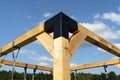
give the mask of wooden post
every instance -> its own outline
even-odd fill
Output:
[[[70,59],[69,48],[69,44],[68,39],[67,39],[63,37],[59,37],[55,39],[54,40],[54,57],[53,72],[53,80],[71,80],[70,75]]]
[[[80,32],[78,34],[77,30],[78,30],[77,22],[72,19],[66,15],[62,13],[60,13],[56,15],[50,19],[45,22],[44,30],[45,32],[36,37],[41,43],[51,55],[52,56],[54,61],[53,64],[53,80],[71,80],[70,71],[70,59],[72,55],[78,47],[83,41],[86,37],[88,35],[85,35]],[[69,38],[69,32],[75,34],[71,37],[73,38]],[[53,38],[53,40],[49,34],[50,33],[52,32],[54,33]],[[72,47],[73,46],[76,48],[72,49]],[[78,41],[77,38],[80,38]],[[76,42],[76,44],[73,43]],[[77,47],[76,45],[77,43]]]
[[[76,32],[78,29],[77,22],[72,19],[63,13],[61,13],[63,12],[59,13],[50,19],[45,22],[45,25],[44,29],[47,33],[51,33],[51,32],[55,33],[53,35],[54,40],[53,44],[49,45],[52,47],[51,45],[53,45],[53,48],[45,47],[45,45],[46,42],[42,40],[40,39],[43,37],[45,37],[45,35],[41,36],[38,36],[37,39],[41,42],[43,43],[41,44],[46,48],[47,48],[46,50],[51,54],[54,60],[53,65],[53,80],[71,80],[70,73],[70,57],[71,57],[69,45],[70,45],[69,40],[69,32],[72,33]],[[52,43],[52,39],[50,39],[51,41]],[[44,44],[43,42],[45,42]]]

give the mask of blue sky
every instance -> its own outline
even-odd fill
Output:
[[[0,3],[0,30],[0,47],[1,47],[12,41],[23,34],[30,30],[41,23],[45,21],[56,14],[62,11],[63,12],[74,19],[75,20],[86,27],[102,37],[112,43],[118,47],[120,47],[120,1],[118,0],[114,1],[110,0],[103,0],[105,1],[99,0],[72,0],[62,0],[58,1],[54,0],[51,1],[47,0],[1,0]],[[90,63],[102,61],[103,62],[107,60],[114,59],[117,57],[100,49],[86,42],[84,42],[77,50],[76,52],[71,59],[71,65],[77,65]],[[52,66],[53,59],[52,58],[37,40],[34,42],[22,48],[18,57],[17,61],[47,66],[53,67]],[[80,72],[100,73],[104,71],[102,66],[101,68],[97,68],[85,70],[80,70]],[[120,69],[119,69],[114,66],[110,66],[109,68],[108,66],[108,71],[114,71],[118,74],[120,74]],[[12,68],[8,66],[5,66],[0,69],[2,70],[9,70]],[[6,58],[6,59],[11,60],[12,60],[11,54],[8,54]],[[18,68],[17,66],[16,70],[21,72],[22,70],[23,72],[23,68]],[[29,72],[31,72],[31,69],[29,69]]]

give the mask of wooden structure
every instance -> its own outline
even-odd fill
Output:
[[[63,13],[61,12],[59,13],[50,19],[45,22],[46,23],[41,24],[35,28],[28,32],[11,42],[1,48],[1,56],[5,55],[12,51],[13,50],[12,47],[13,41],[15,47],[22,47],[36,40],[38,40],[44,47],[53,58],[54,61],[53,66],[53,79],[56,80],[69,80],[71,79],[70,74],[70,59],[76,50],[81,44],[84,40],[85,40],[111,53],[116,56],[120,57],[120,49],[116,47],[99,36],[87,29],[83,26],[78,23]],[[50,33],[53,32],[54,36],[53,37],[48,33]],[[69,33],[70,33],[74,34],[70,37],[69,38]],[[15,51],[18,48],[14,48]]]
[[[101,67],[105,65],[109,66],[114,65],[119,65],[120,63],[120,59],[115,59],[113,60],[109,60],[104,62],[100,62],[88,64],[81,65],[72,67],[71,66],[71,70],[79,70],[88,69],[92,68]]]
[[[0,67],[3,67],[4,65],[5,64],[1,64],[0,62]]]
[[[48,67],[35,65],[33,64],[28,64],[20,62],[15,62],[15,66],[24,68],[27,67],[25,68],[36,69],[41,70],[48,71],[52,72],[53,70],[53,69]],[[0,64],[4,65],[3,64],[5,65],[12,66],[13,66],[13,61],[7,60],[0,60]]]
[[[70,68],[71,71],[74,71],[74,70],[83,70],[83,69],[90,69],[90,68],[102,67],[102,66],[107,65],[107,66],[115,65],[117,67],[120,65],[120,59],[109,60],[104,62],[96,62],[96,63],[91,63],[91,64],[84,64],[84,65],[75,66]],[[45,67],[45,66],[38,66],[38,65],[34,65],[34,64],[26,64],[26,63],[22,63],[22,62],[15,62],[15,65],[16,67],[22,67],[22,68],[25,68],[26,67],[26,68],[30,68],[30,69],[38,69],[38,70],[50,71],[50,72],[53,72],[53,68]],[[0,66],[4,66],[4,65],[13,66],[13,61],[10,61],[10,60],[0,60]],[[116,65],[117,65],[117,66]]]
[[[114,65],[118,68],[120,68],[120,64],[118,64]]]

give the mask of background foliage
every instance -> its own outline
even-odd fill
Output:
[[[106,79],[106,74],[104,73],[98,74],[84,73],[79,73],[75,74],[77,75],[77,80],[120,80],[120,75],[114,74],[116,73],[112,71],[108,73],[108,79]],[[35,80],[53,80],[52,74],[51,74],[40,72],[41,73],[37,73],[35,76]],[[0,80],[11,80],[11,71],[7,71],[3,70],[4,71],[0,71]],[[23,80],[24,76],[24,73],[20,73],[15,71],[14,76],[14,80]],[[27,75],[27,80],[32,80],[32,75],[33,74],[29,73]],[[72,74],[71,72],[71,80],[75,80],[74,77],[75,77],[73,72]]]

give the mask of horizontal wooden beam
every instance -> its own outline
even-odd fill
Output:
[[[118,68],[120,68],[120,64],[118,64],[114,65]]]
[[[92,68],[101,67],[105,65],[111,66],[110,65],[120,64],[120,59],[116,59],[114,60],[110,60],[103,62],[99,62],[90,64],[86,64],[77,66],[71,67],[71,70],[79,70],[88,69]]]
[[[27,44],[36,40],[36,36],[43,32],[44,30],[44,24],[40,24],[40,25],[33,29],[29,31],[23,35],[18,38],[14,40],[14,46],[17,47],[22,47]],[[6,55],[8,53],[12,51],[12,46],[13,42],[11,42],[9,43],[3,47],[1,49],[1,55],[0,56]],[[14,50],[16,49],[15,47]]]
[[[36,67],[37,66],[38,71],[39,70],[52,71],[53,71],[53,69],[48,67],[43,66],[39,66],[33,64],[28,64],[20,62],[15,62],[15,66],[18,67],[26,68],[25,67],[32,69],[35,69]],[[13,61],[7,60],[0,60],[0,63],[5,65],[12,66],[13,65]]]
[[[120,49],[116,47],[102,38],[95,34],[94,33],[83,26],[79,24],[78,25],[79,32],[80,31],[83,33],[87,34],[87,36],[85,40],[86,40],[91,43],[109,52],[110,52],[115,55],[120,57]],[[36,36],[42,33],[43,31],[44,33],[44,24],[42,24],[40,25],[26,33],[18,38],[14,40],[14,46],[19,47],[21,47],[27,44],[36,40]],[[11,42],[1,48],[2,49],[1,52],[2,54],[0,56],[6,55],[8,53],[12,51],[12,46],[13,42]]]
[[[0,67],[4,66],[5,65],[0,63]]]
[[[85,40],[103,49],[113,54],[114,55],[118,56],[119,58],[120,56],[120,49],[116,47],[102,38],[94,33],[83,26],[79,24],[78,23],[78,27],[79,31],[84,32],[82,33],[87,34],[87,36]]]

